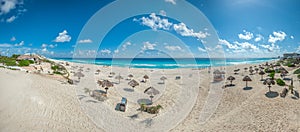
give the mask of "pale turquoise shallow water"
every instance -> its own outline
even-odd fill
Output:
[[[108,65],[124,67],[143,68],[150,68],[163,69],[184,68],[202,68],[218,66],[236,65],[239,64],[253,64],[262,63],[264,62],[276,60],[277,59],[271,58],[250,58],[246,59],[244,58],[240,59],[234,58],[219,59],[201,58],[182,58],[178,59],[170,58],[136,58],[132,59],[128,58],[95,58],[97,59],[85,58],[76,59],[70,58],[55,58],[53,59],[72,62],[83,63],[101,65]]]

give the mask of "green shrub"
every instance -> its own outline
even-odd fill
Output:
[[[17,64],[15,60],[7,60],[3,63],[5,63],[5,65],[10,66],[17,66]]]
[[[54,71],[53,73],[55,74],[62,75],[62,73],[58,71]]]
[[[276,81],[277,85],[281,86],[285,86],[285,82],[281,79],[276,79]]]
[[[296,78],[300,79],[300,74],[296,76],[298,77]]]
[[[271,72],[269,75],[272,79],[273,80],[274,80],[275,72],[275,71]]]
[[[23,60],[19,61],[19,66],[29,66],[30,64],[29,60]]]
[[[291,67],[295,67],[295,64],[290,63],[286,66]]]
[[[58,65],[55,65],[51,66],[51,69],[55,71],[56,71],[60,68],[59,67]]]
[[[34,64],[34,61],[33,60],[29,60],[30,65],[31,64]]]
[[[265,71],[265,73],[270,73],[275,72],[275,70],[268,68],[266,68]]]
[[[300,67],[299,69],[295,70],[293,74],[300,74]]]

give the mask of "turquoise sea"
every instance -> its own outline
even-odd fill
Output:
[[[253,64],[262,63],[264,62],[276,60],[276,58],[246,58],[248,59],[243,58],[239,59],[235,58],[217,59],[205,58],[153,58],[133,58],[135,59],[127,58],[98,58],[94,59],[88,58],[75,58],[77,59],[71,58],[53,58],[53,59],[66,61],[79,63],[83,63],[101,65],[117,66],[122,67],[143,68],[150,68],[163,69],[184,68],[202,68],[218,66],[236,65],[239,64]]]

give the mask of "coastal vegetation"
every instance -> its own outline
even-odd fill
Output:
[[[276,79],[276,81],[277,85],[281,86],[285,86],[285,82],[281,79],[280,78]]]

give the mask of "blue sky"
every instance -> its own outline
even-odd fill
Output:
[[[35,53],[42,54],[48,57],[137,57],[219,57],[218,55],[229,57],[276,57],[286,52],[300,52],[300,10],[296,8],[300,6],[300,0],[196,0],[191,1],[173,0],[158,0],[154,2],[150,0],[139,2],[130,1],[88,0],[0,0],[0,51],[1,55],[5,55],[29,53]]]

